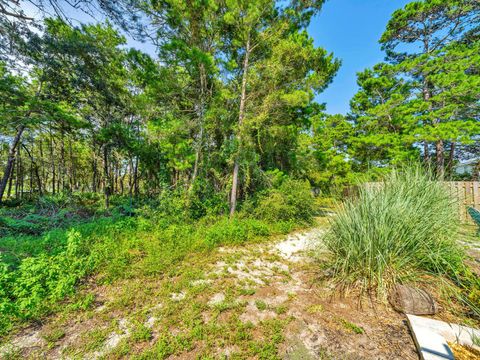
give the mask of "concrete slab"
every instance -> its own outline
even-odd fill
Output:
[[[409,323],[412,331],[413,337],[421,359],[424,360],[454,360],[454,356],[446,341],[444,337],[432,331],[431,329],[419,326],[415,323]]]
[[[425,317],[423,317],[407,314],[408,321],[412,330],[420,328],[428,330],[441,336],[448,342],[453,342],[472,347],[479,350],[478,342],[480,339],[480,330],[456,324],[453,324]],[[475,342],[474,339],[478,339]]]

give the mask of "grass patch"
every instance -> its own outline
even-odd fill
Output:
[[[241,295],[248,296],[254,295],[256,292],[256,290],[252,288],[242,288],[239,290],[239,294]]]
[[[255,306],[256,306],[258,310],[263,311],[267,309],[268,307],[266,303],[264,301],[260,300],[255,300]]]
[[[66,335],[64,329],[56,327],[56,328],[49,329],[41,334],[42,338],[48,343],[49,347],[53,347],[57,341],[61,340]]]
[[[148,327],[143,324],[138,324],[135,328],[131,335],[134,342],[144,342],[149,341],[152,337],[152,330]]]
[[[323,305],[319,304],[315,304],[310,306],[306,309],[307,313],[312,314],[320,313],[323,312],[324,308]]]
[[[338,318],[338,322],[348,331],[357,334],[364,334],[365,332],[363,328],[342,318]]]
[[[179,265],[189,254],[210,252],[215,247],[223,245],[237,245],[261,240],[280,233],[278,223],[255,219],[243,216],[230,220],[226,216],[208,217],[197,220],[190,220],[171,218],[154,210],[142,210],[136,216],[103,218],[89,223],[83,223],[67,229],[55,229],[38,236],[28,235],[3,238],[1,242],[9,256],[0,260],[0,335],[8,333],[14,324],[40,318],[61,309],[60,303],[68,298],[76,300],[67,305],[72,309],[88,309],[94,302],[94,297],[75,297],[77,286],[88,276],[96,274],[99,283],[112,283],[118,280],[146,276],[175,276]]]
[[[83,347],[86,351],[93,351],[98,349],[102,347],[111,331],[111,328],[104,328],[100,329],[93,329],[89,331],[82,335],[82,339]]]
[[[378,186],[361,187],[357,198],[345,201],[340,207],[337,215],[332,222],[330,230],[323,239],[327,248],[332,255],[330,265],[334,273],[334,277],[346,286],[358,286],[363,290],[375,290],[382,296],[393,284],[418,279],[424,274],[430,274],[446,276],[457,281],[461,280],[459,274],[465,273],[464,252],[456,243],[459,227],[456,205],[441,183],[436,181],[430,173],[416,167],[392,171]]]

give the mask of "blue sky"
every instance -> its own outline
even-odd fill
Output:
[[[332,52],[342,60],[342,65],[331,85],[322,93],[317,96],[316,101],[327,103],[327,111],[332,114],[339,113],[344,114],[348,112],[350,100],[357,90],[356,79],[356,73],[379,62],[383,61],[384,55],[380,49],[379,40],[391,15],[395,10],[404,6],[412,0],[328,0],[324,6],[321,13],[313,19],[308,29],[309,34],[314,38],[315,45],[324,47],[328,51]]]

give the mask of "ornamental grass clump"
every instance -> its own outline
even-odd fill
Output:
[[[417,167],[394,170],[386,176],[382,182],[363,186],[355,198],[346,200],[340,207],[338,214],[331,222],[331,228],[324,237],[324,244],[331,255],[329,264],[333,270],[333,275],[342,287],[358,287],[365,291],[375,291],[380,295],[385,295],[387,290],[394,284],[418,279],[424,275],[442,275],[459,282],[459,274],[464,274],[464,252],[456,243],[459,226],[457,205],[444,186],[430,172]]]

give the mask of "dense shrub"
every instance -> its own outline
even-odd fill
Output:
[[[78,281],[93,269],[93,263],[89,261],[88,256],[89,252],[79,233],[75,230],[67,231],[67,243],[64,251],[54,255],[42,254],[36,257],[28,257],[22,261],[15,275],[15,286],[13,290],[13,296],[16,300],[18,314],[22,317],[29,318],[43,312],[43,306],[47,306],[60,300],[66,296],[72,294]]]
[[[14,319],[28,319],[45,314],[51,306],[63,299],[67,296],[73,294],[76,286],[83,277],[93,270],[94,265],[89,256],[88,245],[77,231],[72,230],[65,232],[66,242],[64,250],[55,254],[41,253],[37,256],[32,256],[22,259],[16,268],[4,262],[0,262],[0,327],[0,334],[7,330]]]
[[[189,216],[194,219],[198,219],[202,217],[212,215],[227,214],[229,209],[228,203],[223,193],[214,188],[210,182],[198,179],[191,190],[188,194],[188,204]]]
[[[12,206],[5,206],[0,209],[0,236],[17,235],[23,234],[28,235],[39,235],[54,228],[65,228],[82,222],[91,221],[94,217],[98,217],[108,215],[108,213],[98,205],[103,203],[99,195],[89,193],[81,194],[68,194],[61,193],[54,195],[48,195],[30,200],[20,205]]]
[[[346,201],[341,205],[337,216],[333,219],[330,230],[323,239],[326,247],[332,255],[331,265],[336,278],[346,285],[358,285],[365,290],[375,289],[382,294],[394,283],[416,278],[424,274],[435,274],[444,275],[457,280],[464,268],[463,261],[464,255],[463,250],[455,243],[458,232],[458,224],[456,204],[440,182],[437,182],[431,174],[418,168],[410,168],[391,172],[377,187],[362,187],[359,191],[358,198]]]
[[[255,203],[253,211],[256,217],[269,221],[292,221],[311,222],[315,212],[315,201],[313,197],[310,185],[307,181],[297,180],[286,178],[277,186],[262,192]],[[246,211],[251,211],[247,209]]]

